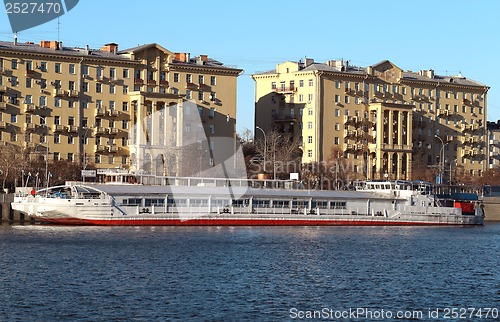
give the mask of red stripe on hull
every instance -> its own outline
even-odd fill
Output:
[[[467,225],[462,223],[432,222],[393,221],[361,220],[287,220],[271,219],[267,220],[259,219],[194,219],[190,220],[168,219],[144,219],[136,220],[132,219],[128,220],[112,219],[113,220],[90,219],[64,218],[59,219],[39,219],[40,221],[52,224],[67,225],[89,225],[112,226],[436,226]],[[469,224],[473,226],[478,224]]]

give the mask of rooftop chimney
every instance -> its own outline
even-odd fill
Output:
[[[102,47],[99,49],[102,51],[111,53],[116,54],[117,54],[118,48],[118,44],[114,43],[109,43],[107,44],[106,44]]]

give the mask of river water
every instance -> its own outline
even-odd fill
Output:
[[[69,227],[38,225],[0,225],[0,321],[293,321],[303,317],[309,320],[368,321],[411,320],[424,321],[437,320],[450,321],[452,312],[463,314],[454,320],[469,321],[500,320],[500,223],[488,223],[482,227],[240,227]],[[406,314],[405,319],[396,314]]]

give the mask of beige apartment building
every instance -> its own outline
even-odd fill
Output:
[[[197,137],[200,148],[214,137],[235,137],[236,107],[236,82],[241,70],[225,66],[220,62],[203,55],[192,57],[187,53],[174,53],[157,44],[148,44],[120,51],[117,44],[110,43],[97,50],[88,48],[69,48],[56,41],[43,41],[38,44],[30,43],[15,43],[0,42],[0,142],[21,146],[28,156],[48,148],[49,160],[63,159],[93,163],[100,169],[125,169],[156,174],[166,174],[165,167],[157,164],[167,159],[158,148],[166,145],[168,139],[172,148],[183,145],[181,138],[191,136],[191,129],[202,128],[206,137]],[[188,102],[198,110],[197,124],[186,124],[182,118],[184,107]]]
[[[480,176],[487,167],[488,159],[486,145],[486,120],[487,94],[489,87],[459,75],[455,76],[443,76],[435,74],[433,70],[405,71],[387,60],[366,68],[351,66],[348,61],[332,60],[322,64],[306,57],[305,61],[280,63],[274,70],[253,75],[256,84],[255,101],[255,124],[266,132],[274,130],[291,134],[303,152],[302,161],[308,163],[328,160],[332,146],[340,149],[354,171],[369,179],[419,179],[419,173],[412,173],[412,169],[417,172],[433,167],[443,174],[445,182],[449,177],[449,169],[453,167],[461,169],[469,174]],[[262,135],[259,130],[255,135]]]

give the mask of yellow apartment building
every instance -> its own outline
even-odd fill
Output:
[[[255,124],[266,132],[274,130],[283,133],[290,133],[303,152],[302,159],[303,163],[319,162],[327,160],[332,147],[338,147],[354,171],[370,179],[419,179],[418,172],[434,166],[446,181],[449,176],[449,167],[459,168],[471,175],[480,176],[487,167],[488,159],[486,144],[486,115],[488,86],[461,76],[443,76],[435,74],[434,70],[405,71],[388,60],[364,68],[350,65],[348,61],[332,60],[318,64],[311,58],[297,62],[288,61],[278,64],[275,70],[252,75],[256,85],[255,96]]]
[[[220,62],[203,55],[192,57],[187,53],[174,53],[155,43],[119,51],[117,43],[109,43],[98,49],[64,47],[62,43],[55,41],[42,41],[38,44],[30,43],[15,43],[0,42],[0,142],[18,145],[30,156],[39,151],[49,150],[49,160],[63,159],[93,163],[99,169],[125,169],[155,174],[166,174],[157,163],[165,161],[165,157],[160,155],[161,151],[143,146],[165,146],[168,139],[174,147],[183,145],[180,138],[184,136],[189,137],[191,128],[175,116],[182,115],[183,105],[189,102],[195,106],[198,113],[196,128],[202,128],[206,138],[197,138],[200,146],[214,137],[235,137],[236,107],[236,82],[241,70],[225,66]],[[164,115],[174,115],[168,120],[180,128],[174,131]]]

